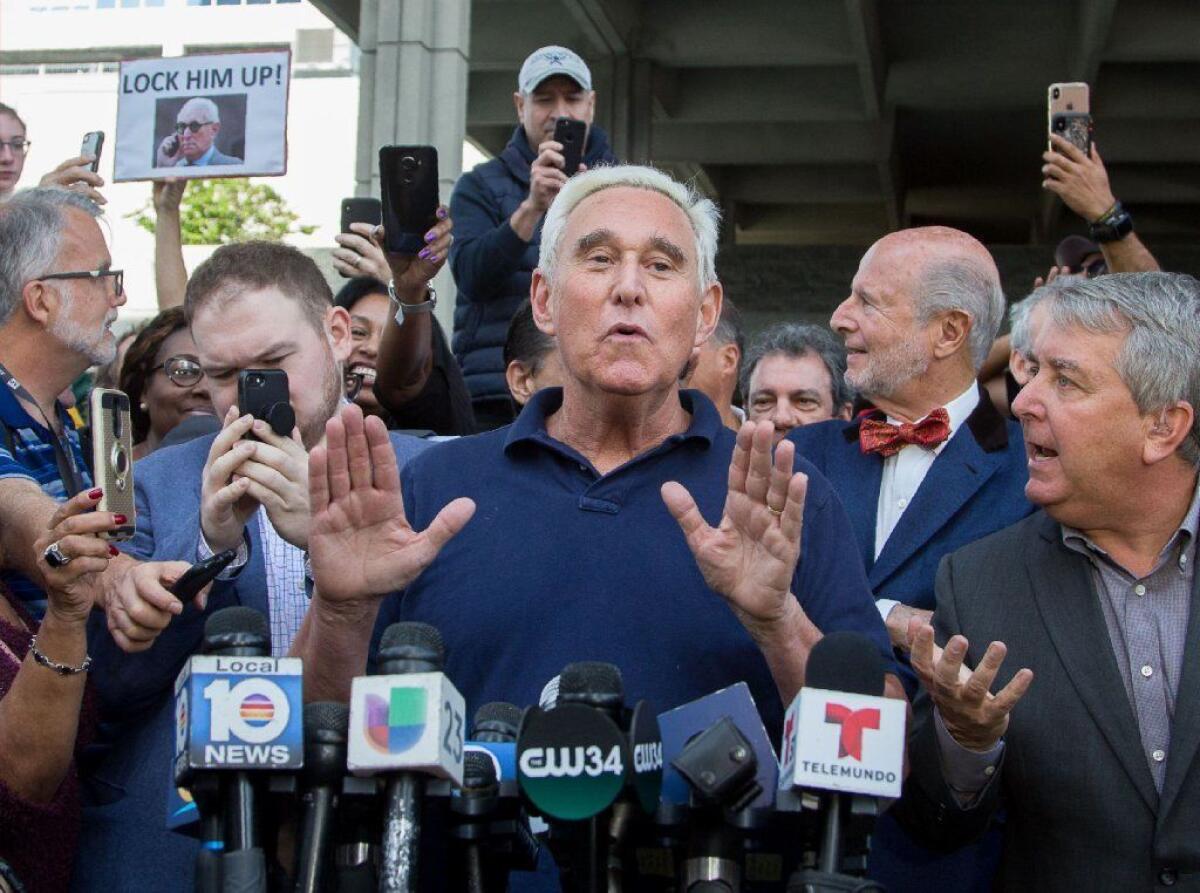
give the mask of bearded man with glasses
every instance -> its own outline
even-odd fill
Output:
[[[217,165],[240,165],[244,163],[243,159],[222,153],[217,147],[216,140],[221,128],[219,108],[211,98],[195,97],[187,100],[178,113],[173,133],[165,138],[158,147],[156,163],[158,167],[208,166]]]

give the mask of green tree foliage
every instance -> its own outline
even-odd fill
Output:
[[[292,233],[311,234],[318,227],[298,223],[299,215],[292,211],[282,197],[270,186],[243,178],[193,180],[189,183],[183,197],[180,210],[183,245],[216,245],[253,239],[279,241]],[[152,202],[148,200],[143,207],[127,215],[148,232],[155,233],[156,217]]]

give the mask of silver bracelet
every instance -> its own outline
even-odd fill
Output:
[[[31,637],[30,652],[33,656],[36,663],[53,671],[62,677],[87,672],[92,664],[92,659],[90,655],[86,655],[82,664],[78,667],[74,667],[54,661],[41,652],[37,646],[37,634]]]
[[[437,305],[437,294],[431,282],[426,284],[427,300],[417,304],[409,304],[400,301],[395,289],[394,279],[388,281],[387,291],[389,299],[397,308],[395,319],[398,325],[402,325],[406,316],[431,312]]]

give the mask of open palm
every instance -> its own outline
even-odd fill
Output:
[[[405,516],[396,458],[386,430],[379,418],[364,419],[357,406],[349,405],[327,423],[326,446],[313,449],[308,463],[312,516],[308,543],[315,585],[322,598],[332,601],[344,601],[385,594],[408,586],[434,559],[444,544],[461,530],[473,515],[475,506],[469,498],[456,499],[442,509],[425,531],[415,532]]]
[[[750,626],[770,624],[785,614],[799,555],[807,477],[801,473],[793,473],[794,445],[784,440],[771,456],[772,425],[746,423],[739,432],[730,466],[728,491],[722,519],[716,528],[707,525],[691,495],[681,484],[670,482],[662,487],[663,500],[683,530],[687,542],[708,585],[725,597],[743,624]]]

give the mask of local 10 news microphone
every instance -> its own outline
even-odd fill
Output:
[[[797,870],[788,883],[789,892],[806,893],[852,889],[863,891],[882,890],[881,886],[842,873],[847,869],[843,857],[847,835],[859,848],[851,872],[865,872],[866,841],[878,812],[878,798],[898,798],[901,794],[908,705],[902,700],[884,697],[885,667],[875,645],[858,633],[842,631],[825,635],[811,650],[806,667],[805,685],[786,712],[781,757],[779,802],[785,807],[798,805],[814,791],[821,791],[822,833],[817,869]]]
[[[444,647],[440,633],[431,625],[419,623],[394,623],[384,631],[376,658],[376,675],[354,678],[351,691],[348,766],[355,775],[383,775],[385,780],[385,812],[382,848],[383,860],[379,889],[388,893],[411,893],[417,889],[421,822],[420,811],[426,777],[444,778],[459,786],[463,783],[465,706],[463,697],[442,670],[444,663]]]
[[[197,859],[196,890],[205,892],[219,890],[266,891],[267,867],[262,841],[259,796],[271,774],[295,772],[303,763],[302,703],[302,672],[300,659],[271,657],[267,618],[254,609],[238,606],[215,611],[205,623],[201,654],[190,657],[175,681],[176,714],[175,783],[191,790],[201,817],[202,846]]]
[[[619,885],[624,872],[624,846],[628,826],[637,808],[649,815],[656,809],[661,785],[661,747],[657,719],[648,705],[640,701],[631,711],[625,707],[622,675],[615,665],[598,662],[579,662],[568,665],[558,677],[557,691],[524,713],[516,746],[519,785],[533,811],[541,815],[550,827],[548,842],[558,864],[563,888],[569,891],[604,891]]]

